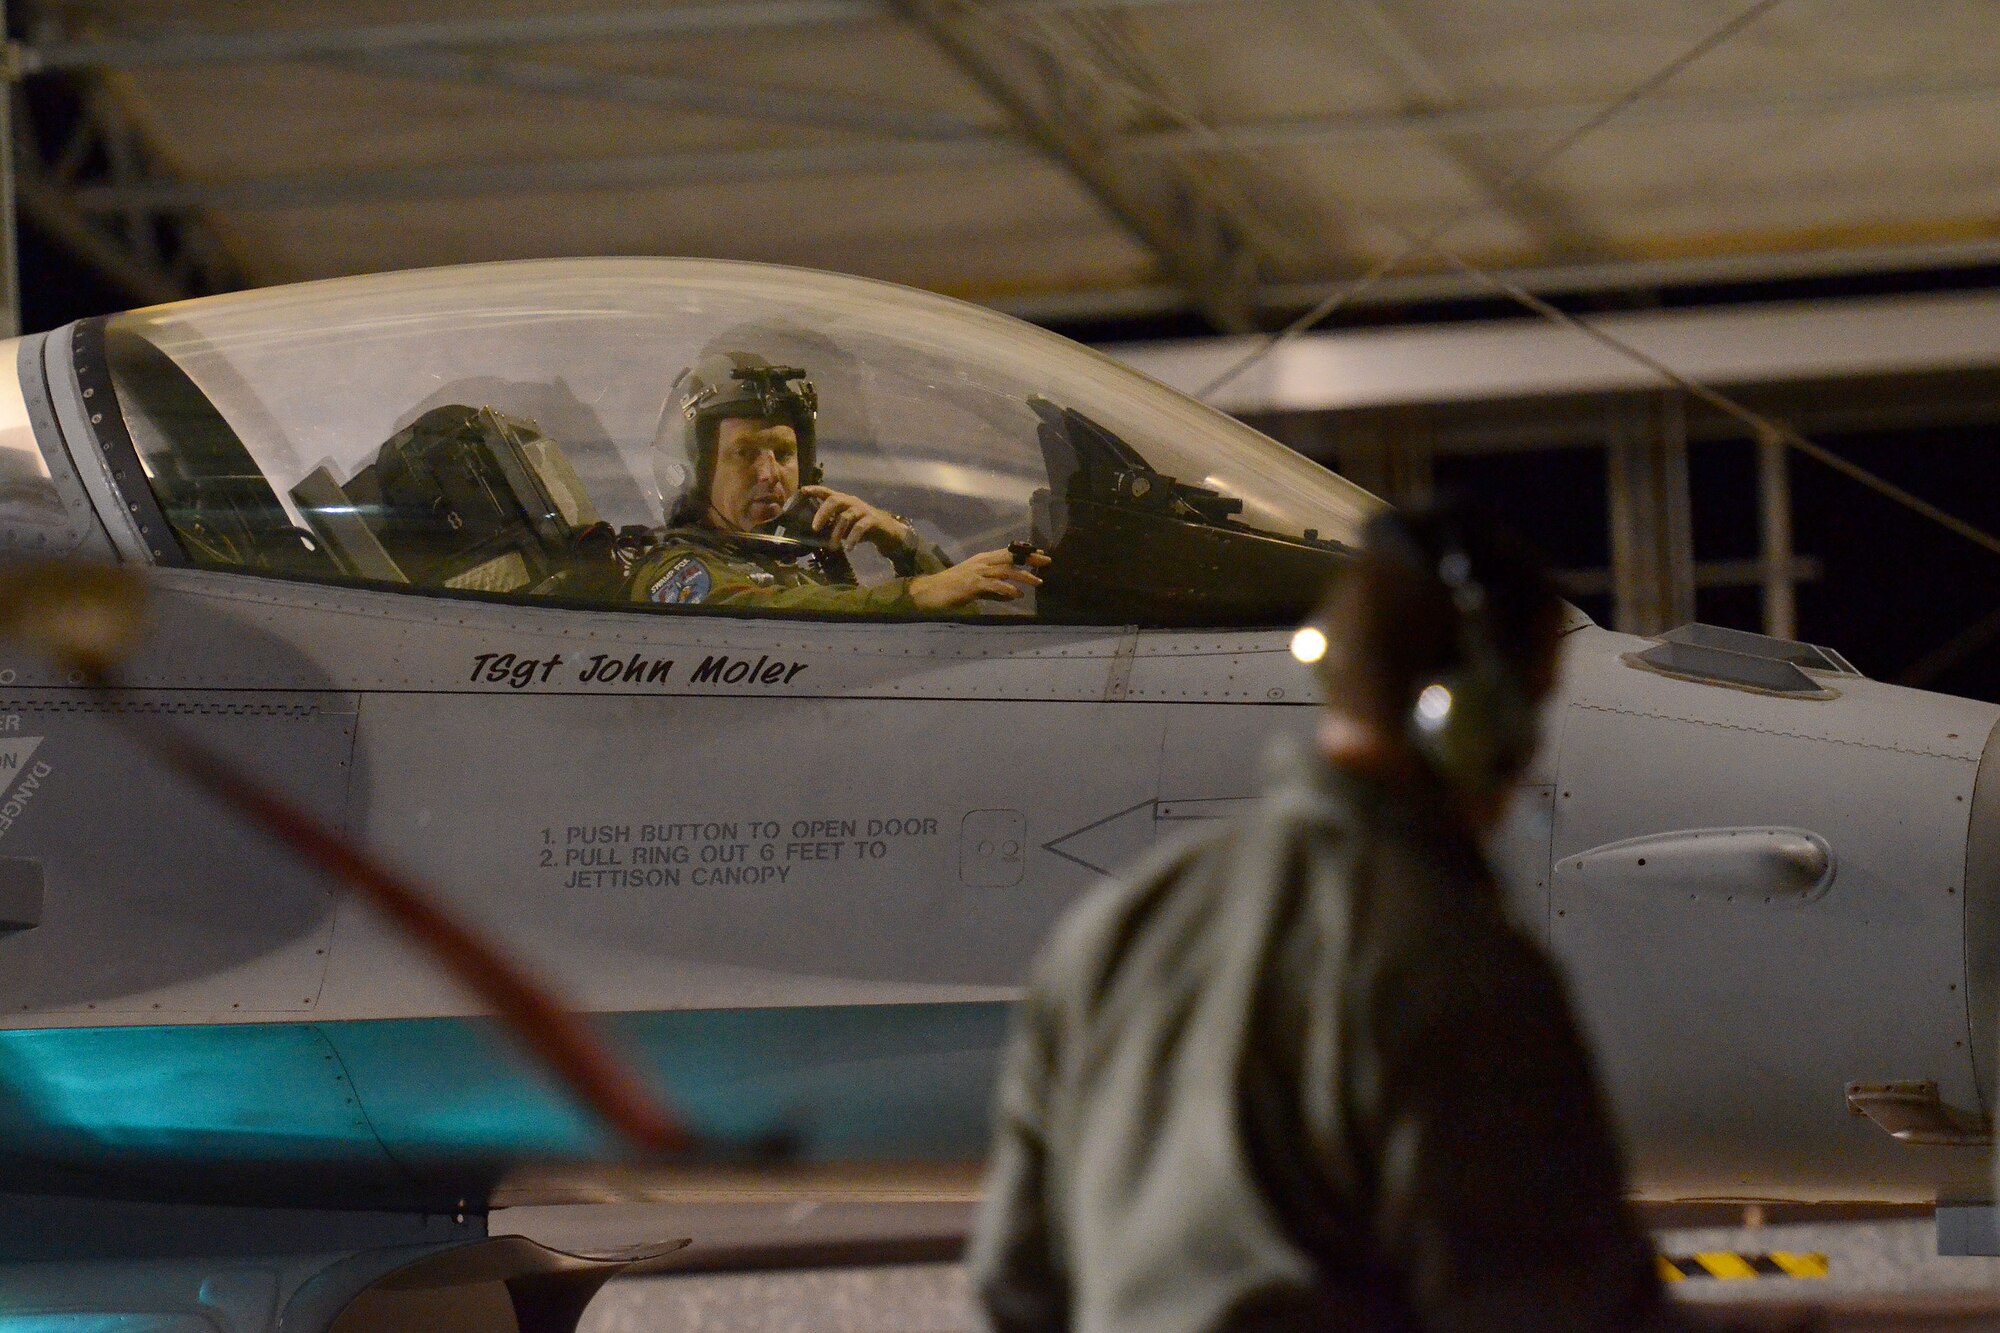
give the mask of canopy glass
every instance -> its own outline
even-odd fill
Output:
[[[496,264],[333,280],[149,308],[108,320],[101,340],[119,419],[186,558],[195,564],[442,589],[470,596],[544,597],[659,610],[633,572],[671,531],[677,499],[714,483],[695,437],[684,371],[728,353],[794,369],[817,405],[810,425],[825,486],[907,521],[943,564],[1024,542],[1048,552],[1044,586],[1018,601],[975,600],[958,611],[1085,623],[1270,625],[1297,618],[1378,503],[1364,492],[1233,420],[1081,346],[979,307],[872,281],[760,265],[667,259],[592,259]],[[817,570],[814,533],[794,526],[789,539],[750,532],[746,561]],[[867,588],[909,573],[865,543],[852,552],[851,573],[801,576]],[[674,601],[673,610],[756,613],[784,608],[752,597]],[[681,521],[728,528],[712,507],[681,505]],[[877,596],[867,614],[900,603]]]

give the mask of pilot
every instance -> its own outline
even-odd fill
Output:
[[[1549,958],[1511,925],[1480,850],[1534,746],[1537,708],[1552,684],[1560,607],[1539,567],[1465,511],[1448,509],[1374,519],[1359,560],[1339,577],[1315,627],[1326,703],[1315,744],[1275,755],[1267,785],[1247,813],[1201,843],[1165,851],[1087,899],[1059,925],[1035,967],[1000,1076],[995,1147],[968,1260],[978,1297],[999,1333],[1077,1329],[1189,1333],[1329,1329],[1576,1333],[1681,1327],[1663,1298],[1652,1255],[1624,1199],[1619,1148],[1562,985]]]
[[[632,600],[665,604],[704,604],[886,616],[960,611],[982,600],[1016,600],[1041,583],[1034,570],[1049,562],[1046,554],[994,549],[953,564],[921,538],[911,523],[851,494],[822,485],[815,453],[816,391],[801,369],[773,364],[752,353],[732,352],[707,358],[678,377],[668,411],[677,414],[685,459],[681,489],[655,547],[635,563],[629,585]],[[858,583],[846,554],[865,541],[889,559],[896,577],[870,587]],[[657,450],[671,432],[665,418]]]

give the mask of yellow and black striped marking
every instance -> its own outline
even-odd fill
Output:
[[[1699,1279],[1735,1280],[1761,1278],[1825,1278],[1828,1274],[1828,1261],[1825,1254],[1794,1252],[1747,1253],[1725,1252],[1704,1252],[1682,1256],[1657,1255],[1660,1278],[1666,1282]]]

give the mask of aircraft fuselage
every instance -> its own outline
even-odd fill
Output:
[[[0,1186],[281,1194],[294,1180],[372,1206],[448,1203],[496,1187],[521,1162],[599,1158],[612,1148],[437,972],[378,919],[140,756],[107,710],[136,705],[172,715],[419,875],[613,1030],[705,1131],[729,1138],[788,1131],[813,1158],[976,1159],[983,1145],[988,1082],[1009,999],[1048,924],[1099,876],[1250,799],[1267,737],[1310,726],[1311,685],[1279,634],[643,617],[431,599],[172,570],[158,576],[157,636],[128,674],[133,704],[108,705],[18,654],[0,672],[0,734],[14,758],[0,852],[42,876],[40,923],[0,938],[0,1084],[13,1159]],[[1899,1145],[1843,1103],[1852,1080],[1932,1079],[1948,1104],[1980,1106],[1969,1005],[1991,1003],[1964,962],[1988,886],[1966,880],[1964,855],[1981,756],[1999,709],[1842,677],[1835,699],[1782,699],[1658,675],[1625,660],[1648,643],[1585,626],[1572,630],[1548,748],[1496,850],[1522,922],[1563,957],[1629,1131],[1639,1185],[1654,1197],[1913,1198],[1975,1189],[1983,1152]],[[1749,900],[1576,873],[1564,860],[1628,838],[1731,827],[1811,829],[1832,847],[1832,885],[1796,901]]]

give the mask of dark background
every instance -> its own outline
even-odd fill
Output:
[[[1822,561],[1823,577],[1798,586],[1799,636],[1834,647],[1871,677],[2000,702],[2000,557],[1796,452],[1790,461],[1796,553]],[[1893,415],[1927,420],[1890,429],[1811,429],[1809,438],[1986,531],[2000,536],[2000,372],[1985,385],[1934,395],[1922,383],[1882,384],[1878,396]],[[1603,568],[1610,561],[1604,453],[1591,447],[1437,458],[1437,487],[1485,502],[1533,540],[1559,569]],[[1555,305],[1578,314],[2000,289],[2000,265],[1556,296]],[[1759,544],[1754,452],[1746,439],[1697,441],[1689,451],[1695,556],[1698,561],[1755,557]],[[1322,328],[1536,318],[1507,301],[1469,300],[1343,312]],[[1088,343],[1204,336],[1208,331],[1196,316],[1058,326],[1057,331]],[[1699,590],[1696,613],[1704,622],[1761,631],[1761,595],[1756,587]],[[1601,623],[1610,624],[1609,598],[1601,595],[1573,598]],[[1268,432],[1294,443],[1283,421],[1257,421]]]

